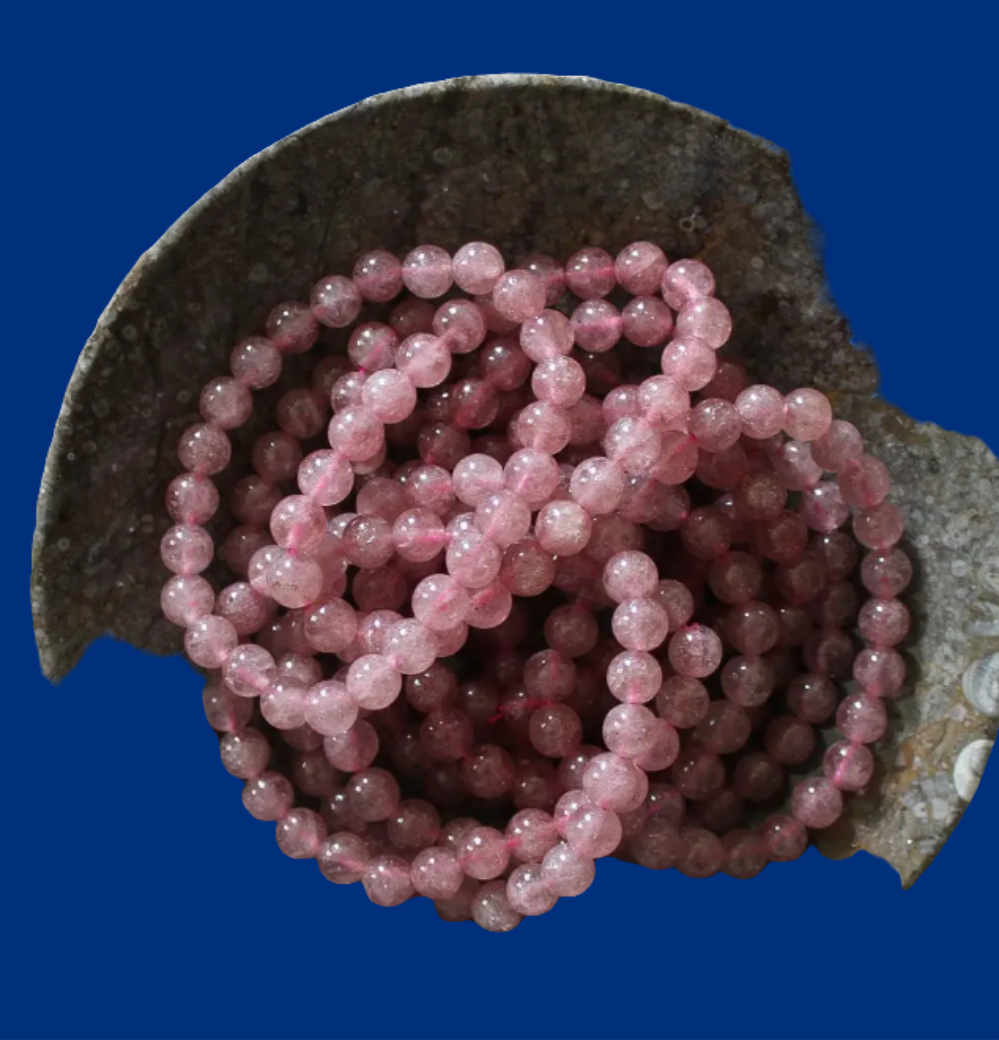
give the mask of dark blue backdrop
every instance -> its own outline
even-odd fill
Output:
[[[793,866],[771,868],[749,886],[721,876],[704,883],[604,862],[593,890],[505,937],[441,924],[424,900],[390,912],[371,907],[359,886],[333,889],[312,866],[283,858],[271,830],[245,814],[201,713],[198,680],[180,660],[151,659],[126,646],[100,642],[59,690],[41,680],[32,639],[26,591],[36,491],[57,409],[78,352],[105,304],[139,255],[189,206],[249,155],[329,112],[389,88],[462,74],[514,71],[584,74],[643,87],[711,111],[788,148],[804,203],[825,231],[831,289],[859,339],[872,344],[884,371],[884,395],[915,415],[999,444],[995,388],[995,78],[990,72],[996,5],[956,2],[920,12],[917,4],[813,4],[645,5],[571,13],[561,5],[423,6],[403,15],[363,4],[188,5],[37,5],[8,17],[2,78],[6,103],[6,399],[4,537],[7,572],[5,827],[0,1032],[10,1037],[701,1037],[996,1037],[995,867],[999,766],[991,767],[965,819],[928,873],[907,893],[889,867],[863,854],[834,865],[812,852]]]

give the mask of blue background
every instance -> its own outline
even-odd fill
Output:
[[[825,231],[831,289],[859,339],[872,345],[884,370],[884,395],[916,416],[999,444],[995,319],[995,4],[811,3],[732,6],[648,3],[588,10],[557,5],[407,5],[407,14],[368,4],[186,5],[35,5],[7,15],[2,81],[6,113],[4,362],[4,591],[6,595],[3,794],[1,1033],[13,1037],[668,1037],[996,1037],[995,909],[999,765],[990,768],[965,819],[927,874],[906,893],[890,867],[865,855],[831,864],[813,852],[746,885],[721,876],[702,882],[605,861],[592,891],[504,937],[442,924],[424,900],[388,912],[369,905],[360,886],[333,889],[314,868],[282,857],[270,826],[253,821],[239,803],[240,782],[225,774],[201,710],[199,681],[180,659],[163,661],[103,640],[58,690],[40,678],[26,594],[35,495],[58,406],[80,348],[122,277],[171,222],[248,156],[321,116],[380,91],[455,75],[513,71],[584,74],[646,88],[720,115],[787,148],[804,203]]]

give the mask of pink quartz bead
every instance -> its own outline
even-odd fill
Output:
[[[668,430],[661,434],[661,447],[659,457],[651,471],[651,475],[659,484],[680,485],[690,479],[698,468],[699,459],[698,444],[689,434],[680,431]]]
[[[505,829],[506,845],[512,857],[521,862],[540,862],[548,851],[558,843],[559,836],[551,815],[545,811],[529,808],[520,811],[513,816]]]
[[[266,320],[266,335],[278,350],[286,354],[299,354],[307,352],[316,342],[319,332],[319,324],[309,307],[297,301],[289,301],[278,305],[271,311]]]
[[[374,760],[378,752],[379,742],[377,734],[373,727],[364,719],[359,719],[346,733],[327,736],[323,738],[323,750],[331,765],[344,772],[356,772],[367,768]]]
[[[204,668],[220,668],[238,643],[238,636],[235,629],[229,621],[214,615],[209,615],[199,619],[187,628],[184,641],[186,653],[193,663]]]
[[[523,864],[514,869],[506,883],[506,894],[509,905],[515,912],[525,916],[535,916],[548,912],[558,900],[557,894],[550,889],[543,875],[540,865],[532,864]]]
[[[210,726],[218,732],[233,733],[243,730],[249,722],[253,712],[253,706],[249,700],[235,696],[226,686],[215,682],[211,682],[204,688],[202,697],[205,714]]]
[[[381,907],[392,907],[400,905],[413,895],[414,889],[410,874],[410,865],[406,859],[393,855],[380,855],[369,860],[366,866],[361,881],[370,901]]]
[[[719,360],[717,366],[715,375],[711,381],[704,389],[705,396],[720,398],[734,403],[738,396],[749,384],[744,366],[735,361]]]
[[[308,690],[306,686],[293,679],[286,679],[279,674],[278,678],[260,694],[260,709],[264,719],[278,730],[290,730],[302,726],[305,721],[304,707]]]
[[[859,553],[855,541],[842,531],[837,530],[817,538],[813,537],[811,547],[821,561],[826,570],[827,578],[830,582],[840,581],[850,576],[856,566]]]
[[[483,535],[503,549],[525,537],[531,527],[531,511],[527,504],[517,495],[510,491],[503,490],[491,494],[477,505],[476,512],[477,526]]]
[[[415,588],[412,595],[412,609],[415,617],[428,628],[437,633],[445,632],[464,622],[471,608],[468,594],[462,584],[450,575],[432,575],[420,581]],[[467,569],[471,571],[471,566],[465,557],[461,562],[468,565]]]
[[[458,682],[451,670],[437,662],[423,673],[405,678],[406,699],[415,710],[422,713],[428,713],[447,706],[454,702],[458,694]]]
[[[733,648],[743,654],[754,655],[766,653],[776,645],[780,634],[780,626],[777,614],[769,605],[757,600],[734,608],[728,614],[725,625],[726,638]]]
[[[566,283],[569,291],[584,301],[607,296],[616,285],[615,261],[608,252],[598,247],[585,247],[572,255],[567,262],[565,270]]]
[[[224,431],[208,424],[198,424],[185,430],[180,437],[177,451],[178,457],[183,467],[192,473],[204,476],[221,472],[228,466],[231,456],[231,445],[228,437]]]
[[[628,759],[636,760],[653,750],[657,736],[657,718],[649,709],[640,704],[620,704],[610,710],[604,718],[602,730],[605,745],[608,750]]]
[[[524,385],[529,378],[532,370],[531,362],[517,343],[509,339],[494,339],[479,352],[479,375],[499,391],[512,391]]]
[[[617,700],[632,704],[641,704],[652,700],[657,694],[662,684],[662,670],[657,660],[648,653],[639,649],[626,649],[611,660],[607,668],[606,679],[609,690]]]
[[[614,262],[616,279],[621,288],[633,295],[649,296],[659,291],[667,266],[667,259],[661,248],[654,244],[646,241],[638,241],[626,246],[617,256]]]
[[[402,279],[407,289],[415,296],[425,299],[433,299],[444,295],[455,281],[451,256],[442,248],[432,245],[421,245],[407,254],[402,265]]]
[[[753,752],[740,758],[735,767],[732,779],[732,790],[738,797],[754,803],[769,801],[782,789],[784,778],[780,766],[766,754],[761,752]]]
[[[402,677],[382,654],[366,654],[356,659],[350,666],[346,678],[346,687],[349,694],[360,707],[370,710],[384,709],[393,702],[401,691],[402,685]]]
[[[408,298],[401,301],[393,307],[389,317],[389,324],[401,340],[418,333],[431,333],[435,311],[434,306],[426,301],[415,298]]]
[[[890,476],[887,469],[881,461],[869,455],[863,455],[849,463],[847,468],[839,473],[838,483],[843,498],[849,505],[864,509],[870,509],[881,504],[886,497],[890,488]]]
[[[361,568],[376,568],[385,565],[391,558],[394,551],[394,544],[391,524],[377,516],[356,516],[345,526],[341,540],[341,550],[349,562]]]
[[[831,746],[826,752],[823,761],[823,768],[827,780],[840,790],[851,791],[860,791],[867,787],[874,775],[875,765],[873,754],[864,744],[847,741],[839,741]]]
[[[676,863],[677,870],[689,877],[702,878],[711,876],[721,869],[725,861],[725,852],[720,840],[716,835],[705,829],[694,827],[685,827],[680,830],[679,834],[682,844],[682,852]]]
[[[637,766],[619,755],[609,752],[598,755],[587,764],[583,776],[583,789],[595,804],[601,808],[618,812],[630,811],[641,805],[648,791],[648,780],[645,773]]]
[[[403,373],[393,368],[377,372],[366,381],[362,390],[362,403],[368,409],[383,423],[399,423],[411,414],[416,404],[416,389],[408,377]]]
[[[387,822],[386,831],[388,839],[398,849],[425,849],[437,842],[441,832],[441,824],[439,815],[435,807],[428,802],[418,799],[409,799],[401,802]]]
[[[622,310],[622,327],[625,338],[638,347],[647,348],[663,344],[673,328],[673,316],[668,306],[655,296],[635,296]]]
[[[323,736],[335,736],[346,733],[358,719],[358,703],[343,683],[335,681],[323,681],[314,685],[308,690],[304,704],[304,716],[306,723]]]
[[[492,629],[501,625],[510,617],[513,606],[513,600],[510,591],[498,580],[494,580],[489,585],[471,590],[469,594],[470,609],[467,620],[469,626],[479,629]]]
[[[631,838],[629,850],[636,863],[650,870],[665,870],[676,866],[683,856],[686,850],[685,842],[681,839],[678,829],[671,823],[665,820],[654,818],[647,821],[642,820],[638,821],[640,828]]]
[[[534,275],[526,271],[516,269],[503,274],[497,281],[491,293],[492,303],[500,315],[510,321],[522,323],[538,316],[545,310],[547,294],[544,284]]]
[[[838,485],[833,482],[822,482],[803,492],[798,507],[798,512],[809,528],[824,533],[828,533],[844,525],[850,516],[850,507],[842,498]]]
[[[282,852],[291,858],[300,859],[315,858],[326,836],[324,822],[317,812],[304,808],[294,808],[278,821],[276,831],[277,843]]]
[[[678,675],[668,677],[662,684],[656,693],[656,709],[660,717],[678,729],[692,728],[704,719],[711,703],[708,691],[699,680]]]
[[[728,341],[732,330],[732,321],[727,307],[719,301],[711,297],[703,297],[685,302],[676,317],[676,326],[677,334],[682,337],[695,337],[701,339],[711,348],[717,350]]]
[[[237,428],[247,421],[252,411],[252,396],[248,388],[235,378],[229,377],[221,377],[211,381],[202,389],[199,400],[200,411],[205,421],[220,429],[227,430]]]
[[[588,889],[595,879],[595,865],[592,858],[583,856],[571,845],[566,842],[560,842],[546,853],[542,862],[541,871],[542,878],[549,891],[560,897],[572,897],[580,895]]]
[[[544,401],[537,401],[520,410],[512,424],[512,431],[520,447],[530,448],[553,455],[563,450],[568,443],[572,428],[567,412],[563,409]]]
[[[433,315],[432,330],[441,340],[453,355],[461,355],[470,353],[480,347],[486,338],[487,332],[486,322],[481,308],[471,300],[457,299],[442,304]]]
[[[192,526],[185,524],[178,524],[168,529],[160,541],[160,557],[166,567],[175,573],[190,577],[203,571],[210,564],[215,553],[215,544],[205,528]]]
[[[563,408],[570,408],[581,399],[585,390],[586,379],[582,367],[572,358],[559,356],[538,362],[531,379],[531,386],[537,398]]]
[[[553,758],[561,758],[568,754],[582,742],[582,724],[578,714],[571,708],[562,704],[551,704],[538,709],[532,713],[529,726],[529,738],[532,745],[540,754]]]
[[[351,279],[336,275],[328,275],[315,283],[311,292],[310,301],[312,312],[318,322],[326,327],[341,328],[351,325],[359,316],[363,302],[361,293]]]
[[[876,697],[897,697],[905,684],[906,666],[903,657],[892,648],[868,648],[861,651],[854,660],[853,669],[853,678],[866,694]]]
[[[668,655],[671,666],[682,676],[699,679],[707,677],[716,671],[722,659],[722,644],[720,638],[712,629],[700,624],[695,624],[686,627],[677,632],[670,638],[668,646]]]
[[[260,476],[272,482],[284,481],[294,477],[303,458],[303,454],[301,446],[296,438],[282,431],[275,431],[261,436],[254,444],[251,453],[253,467]]]
[[[717,754],[696,745],[691,745],[682,750],[670,770],[670,781],[684,798],[695,801],[706,799],[720,792],[724,786],[725,776],[724,766]]]
[[[610,425],[603,439],[603,445],[608,457],[618,464],[627,474],[643,474],[648,472],[656,462],[661,450],[661,438],[655,427],[646,419],[638,417],[625,417],[617,420]]]
[[[544,627],[545,638],[551,648],[570,658],[578,658],[588,653],[596,646],[599,636],[598,624],[592,613],[581,605],[566,604],[553,610],[547,617]]]
[[[571,660],[555,650],[548,649],[534,654],[524,662],[522,677],[525,688],[532,699],[543,702],[561,701],[568,697],[577,683],[577,669]]]
[[[826,396],[814,389],[802,388],[793,391],[784,397],[785,409],[784,429],[789,436],[803,442],[815,441],[829,430],[832,419],[832,409]]]
[[[535,509],[547,503],[555,493],[559,485],[560,475],[558,465],[549,453],[532,448],[523,448],[511,454],[503,467],[503,483],[507,489],[515,494],[531,508]]]
[[[520,268],[528,271],[540,279],[546,288],[546,306],[551,307],[558,303],[564,293],[566,284],[564,268],[558,261],[549,256],[541,254],[535,254],[528,257],[520,264]]]
[[[268,525],[271,514],[282,498],[281,492],[273,483],[258,475],[250,475],[239,481],[229,496],[229,507],[234,517],[242,524],[255,525]]]
[[[660,286],[663,299],[675,310],[679,310],[690,301],[713,296],[715,289],[715,278],[706,264],[694,259],[681,259],[670,264],[663,275]]]
[[[841,815],[843,808],[843,797],[835,785],[825,778],[809,778],[797,784],[792,792],[791,803],[792,812],[796,820],[810,829],[820,829],[832,825]]]
[[[674,339],[664,347],[661,358],[661,369],[664,375],[668,376],[684,389],[691,392],[703,389],[715,375],[717,364],[717,358],[714,351],[704,342],[694,337]]]
[[[434,846],[425,849],[417,854],[412,863],[410,876],[414,888],[418,894],[433,899],[448,899],[455,895],[461,887],[464,875],[458,856],[452,850]]]
[[[715,398],[702,401],[692,409],[690,414],[689,431],[696,441],[701,450],[714,453],[723,451],[733,446],[737,442],[741,432],[741,421],[735,406],[721,399]]]
[[[836,686],[828,676],[809,673],[796,675],[789,686],[786,695],[787,706],[792,713],[803,722],[813,724],[823,723],[831,718],[836,709],[839,699],[839,693]]]
[[[315,857],[322,875],[335,884],[350,884],[361,880],[370,857],[368,844],[360,836],[347,832],[339,832],[330,835],[322,844]]]
[[[816,463],[829,472],[838,473],[848,468],[851,463],[860,459],[863,454],[863,439],[857,428],[847,421],[833,419],[825,433],[813,440],[812,447],[812,455]]]
[[[799,560],[807,545],[808,533],[805,523],[798,514],[785,510],[774,519],[757,524],[755,546],[764,557],[775,562],[791,564]]]
[[[453,708],[442,707],[427,715],[420,727],[420,743],[427,754],[433,761],[457,761],[467,756],[471,748],[474,734],[471,722],[463,712]]]
[[[617,307],[604,299],[592,299],[584,302],[575,308],[571,316],[571,332],[576,344],[583,350],[596,354],[601,354],[612,349],[619,341],[624,331],[624,319]]]
[[[878,648],[892,647],[904,640],[908,634],[911,622],[909,611],[903,603],[896,599],[870,599],[861,609],[858,618],[858,627],[863,638]]]
[[[452,476],[454,491],[459,500],[470,506],[477,506],[492,494],[504,488],[504,470],[501,464],[487,455],[473,454],[461,459],[454,469]]]
[[[669,579],[658,582],[653,594],[667,612],[671,632],[686,626],[694,612],[694,602],[693,597],[689,589],[679,581]]]
[[[658,570],[653,560],[645,553],[633,551],[625,551],[614,555],[605,564],[602,577],[605,590],[614,602],[620,603],[628,599],[650,597],[657,588],[659,579]]]
[[[386,820],[397,810],[400,800],[398,783],[392,774],[382,769],[372,768],[357,772],[349,781],[346,788],[347,808],[362,820],[369,823]]]
[[[263,773],[270,759],[270,747],[266,738],[254,728],[248,727],[239,731],[226,733],[220,740],[220,755],[224,766],[229,773],[241,779],[248,780]]]
[[[621,467],[610,459],[596,457],[584,461],[574,469],[570,483],[569,492],[573,499],[592,516],[596,516],[611,513],[616,509],[624,493],[625,487],[625,475]]]
[[[160,596],[161,608],[169,621],[186,628],[212,613],[215,597],[211,586],[205,579],[193,574],[179,574],[172,577],[164,586]]]
[[[276,543],[283,548],[297,552],[308,553],[316,549],[325,538],[327,531],[327,522],[323,507],[313,500],[303,495],[292,495],[283,499],[275,508],[270,519],[270,529]]]
[[[824,570],[819,560],[811,555],[805,555],[795,563],[778,565],[774,572],[774,586],[778,593],[790,604],[798,605],[813,603],[826,587]]]
[[[670,425],[687,414],[690,404],[688,392],[670,377],[664,375],[651,377],[643,381],[639,388],[638,403],[642,416],[662,430],[668,429]]]
[[[265,772],[246,781],[242,796],[244,806],[253,817],[259,820],[274,822],[282,818],[291,808],[294,801],[294,790],[290,782],[281,774],[270,772]]]
[[[386,633],[382,653],[391,668],[402,675],[415,675],[423,672],[432,665],[436,657],[436,644],[431,631],[416,619],[406,618],[392,625]]]
[[[227,688],[240,697],[248,698],[260,696],[278,677],[277,666],[272,655],[263,647],[252,644],[244,644],[234,648],[227,657],[223,667],[223,675]]]
[[[280,376],[283,365],[281,354],[272,342],[265,337],[256,336],[245,339],[236,345],[230,355],[230,370],[235,378],[250,390],[260,389],[274,384]]]
[[[319,597],[324,586],[325,578],[321,566],[312,560],[297,557],[290,553],[286,553],[271,564],[266,573],[266,592],[281,606],[294,609],[303,607],[316,601]]]
[[[721,838],[726,857],[722,870],[731,877],[738,879],[749,879],[758,875],[767,864],[768,858],[761,838],[752,832],[744,829],[734,829]]]
[[[374,455],[384,445],[384,426],[368,409],[361,407],[349,407],[335,414],[330,422],[328,431],[330,446],[351,461],[362,461]]]
[[[535,519],[535,535],[540,546],[546,551],[557,556],[570,556],[580,552],[586,547],[592,528],[592,522],[588,513],[573,501],[553,501],[542,507]]]
[[[865,555],[861,564],[861,579],[866,589],[875,597],[886,599],[897,597],[906,589],[912,580],[913,568],[908,556],[896,547],[883,550],[875,549]]]
[[[577,809],[564,819],[561,829],[566,841],[581,856],[593,859],[609,855],[617,849],[622,839],[622,828],[619,816],[613,811],[599,807],[593,804],[586,804]]]
[[[393,544],[396,552],[405,559],[414,562],[426,562],[434,559],[446,545],[447,537],[442,521],[436,514],[427,509],[410,509],[396,517],[392,530]]]
[[[749,602],[757,596],[761,587],[763,575],[760,565],[753,557],[746,553],[737,551],[726,553],[712,561],[708,574],[708,582],[712,591],[722,602],[735,605]]]
[[[669,624],[667,612],[655,599],[648,597],[629,599],[621,602],[614,611],[612,618],[612,629],[615,637],[622,646],[629,650],[642,651],[650,651],[660,646],[667,636]]]
[[[512,908],[507,897],[505,881],[492,881],[483,884],[473,896],[469,905],[472,919],[484,930],[500,933],[509,932],[517,926],[522,919],[522,915]],[[447,904],[446,914],[450,915],[452,911],[451,904]],[[444,904],[437,903],[438,913]],[[467,919],[462,917],[455,917],[456,921]],[[445,916],[446,921],[453,918]]]
[[[784,425],[786,414],[785,398],[774,388],[764,385],[753,385],[741,391],[736,398],[734,403],[740,419],[742,432],[749,438],[764,440],[772,437],[781,432]]]
[[[855,513],[853,521],[853,530],[858,541],[867,548],[879,550],[889,550],[900,540],[904,532],[904,521],[900,511],[892,503],[885,501],[874,507],[859,510]]]
[[[765,745],[767,753],[775,762],[786,765],[798,765],[806,761],[813,752],[816,740],[814,731],[811,726],[799,719],[789,715],[773,718],[765,731]]]
[[[177,477],[168,485],[165,498],[167,511],[172,519],[178,524],[194,526],[204,524],[214,516],[219,504],[219,493],[213,482],[205,476],[193,473],[185,473]]]
[[[463,870],[470,877],[479,880],[490,880],[500,876],[506,868],[509,861],[509,853],[504,835],[494,828],[474,826],[465,835],[460,845],[459,856]]]
[[[519,334],[519,344],[524,356],[529,360],[537,363],[557,357],[568,355],[572,349],[574,340],[573,327],[568,319],[558,311],[544,310],[524,319]]]
[[[451,355],[447,345],[441,337],[424,333],[419,333],[407,337],[396,350],[396,366],[411,382],[416,388],[428,388],[437,386],[444,381],[450,371],[451,365]]]
[[[741,749],[748,739],[751,731],[750,719],[744,708],[738,704],[719,701],[711,704],[704,718],[694,730],[694,738],[706,749],[720,755],[731,754]]]
[[[363,254],[357,261],[352,272],[352,280],[363,298],[371,302],[386,302],[396,297],[403,288],[402,265],[396,256],[384,250],[376,250]]]
[[[806,829],[799,821],[791,817],[780,815],[776,815],[768,818],[761,827],[759,833],[766,852],[772,861],[790,861],[799,858],[808,847],[808,838]]]
[[[472,242],[461,247],[455,254],[453,260],[454,281],[461,290],[472,295],[489,294],[505,270],[505,262],[500,252],[492,244],[481,242]]]

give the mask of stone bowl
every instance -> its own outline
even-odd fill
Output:
[[[795,191],[784,151],[709,114],[636,89],[583,78],[513,75],[457,79],[378,95],[306,127],[248,160],[189,210],[137,263],[114,296],[80,355],[59,415],[41,484],[33,549],[32,602],[42,671],[55,683],[70,671],[91,641],[107,633],[159,655],[181,648],[180,632],[161,617],[159,540],[167,525],[162,506],[164,487],[177,471],[175,448],[179,432],[197,418],[196,388],[226,369],[228,352],[238,338],[256,331],[274,302],[305,296],[316,277],[348,269],[358,252],[381,245],[399,253],[427,240],[452,250],[467,240],[487,238],[515,258],[534,251],[564,256],[585,242],[616,250],[634,239],[653,239],[671,256],[698,256],[710,263],[737,323],[729,354],[743,359],[754,377],[786,390],[809,384],[829,393],[837,413],[853,421],[894,476],[893,498],[908,519],[907,545],[918,575],[909,596],[915,624],[908,647],[913,694],[893,704],[891,736],[877,745],[877,785],[834,828],[817,836],[820,850],[836,858],[864,849],[890,862],[909,886],[940,850],[973,794],[995,737],[999,707],[999,529],[995,517],[999,463],[981,441],[916,422],[877,397],[879,376],[873,356],[852,344],[849,325],[830,299],[811,223]]]

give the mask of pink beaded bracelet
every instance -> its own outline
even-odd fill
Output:
[[[876,766],[868,745],[884,737],[888,719],[884,701],[903,692],[906,665],[896,649],[910,626],[901,596],[912,577],[887,471],[817,390],[748,385],[742,366],[718,357],[733,328],[707,265],[691,258],[670,263],[657,245],[638,241],[614,257],[598,247],[582,248],[564,264],[536,255],[510,271],[495,246],[470,242],[454,254],[424,244],[400,260],[382,249],[361,256],[351,275],[320,278],[307,304],[282,302],[268,316],[265,333],[235,345],[228,375],[208,383],[199,399],[202,421],[183,433],[177,452],[185,470],[167,489],[165,616],[184,628],[187,654],[210,675],[203,701],[227,770],[245,780],[244,804],[255,817],[276,822],[279,847],[292,858],[314,858],[331,882],[362,882],[372,902],[391,907],[417,894],[433,899],[440,915],[501,932],[590,887],[597,858],[614,854],[655,869],[751,878],[769,862],[795,859],[807,846],[807,830],[829,827],[843,814],[843,793],[868,789]],[[237,523],[216,550],[234,580],[218,591],[203,575],[217,554],[208,525],[221,503],[212,478],[231,467],[230,435],[255,415],[252,393],[280,383],[284,356],[312,351],[326,329],[343,330],[346,343],[322,343],[309,385],[285,388],[273,412],[278,429],[257,439],[226,503]],[[822,767],[787,791],[786,769],[801,771],[820,758]],[[815,729],[834,722],[840,736],[822,754]],[[655,347],[661,374],[625,379],[648,368]],[[860,606],[856,578],[872,598]]]

